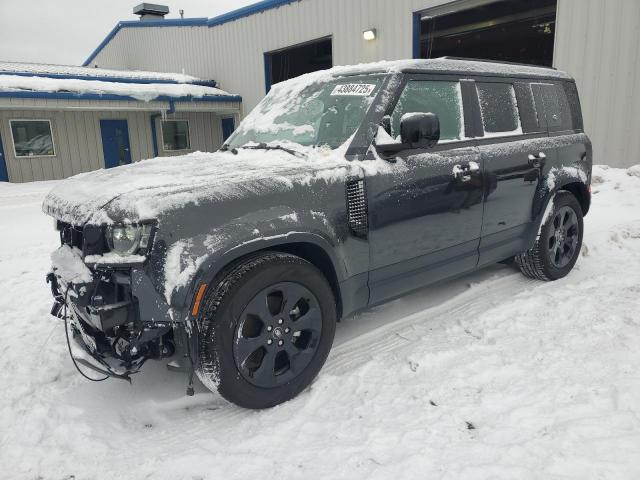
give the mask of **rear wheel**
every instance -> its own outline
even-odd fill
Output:
[[[542,280],[554,280],[564,277],[570,272],[578,258],[581,249],[583,234],[583,215],[581,207],[574,195],[565,191],[559,191],[553,199],[554,204],[551,213],[541,227],[540,232],[533,248],[515,257],[520,269],[526,276]]]
[[[209,388],[215,389],[229,401],[246,408],[267,408],[283,402],[295,396],[311,382],[325,362],[333,341],[336,321],[336,308],[334,296],[330,286],[320,271],[310,263],[296,256],[274,252],[264,252],[240,262],[223,274],[220,282],[207,296],[199,323],[200,363],[198,375]]]

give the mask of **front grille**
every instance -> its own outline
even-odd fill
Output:
[[[366,194],[364,180],[361,179],[348,181],[346,185],[347,207],[349,228],[355,236],[366,238],[368,233],[368,220]]]
[[[58,228],[62,245],[67,245],[71,247],[75,247],[82,251],[83,255],[99,255],[104,253],[107,249],[105,243],[104,233],[102,227],[89,225],[84,227],[79,227],[63,222],[58,222]]]
[[[75,247],[82,250],[84,237],[82,228],[74,226],[70,224],[62,222],[59,222],[58,227],[60,235],[61,245],[67,245],[71,247]]]

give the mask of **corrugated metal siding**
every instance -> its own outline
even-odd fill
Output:
[[[558,68],[569,72],[576,80],[580,94],[586,131],[592,140],[594,148],[594,162],[619,166],[628,166],[639,163],[640,137],[637,132],[637,121],[640,117],[640,96],[636,90],[640,80],[640,0],[559,0],[554,65]]]
[[[150,112],[124,111],[104,111],[40,110],[31,108],[27,110],[0,110],[0,135],[3,140],[6,163],[10,182],[16,182],[61,179],[83,172],[103,168],[104,163],[100,125],[100,119],[127,119],[132,160],[137,161],[154,156],[152,140]],[[16,158],[9,123],[10,119],[46,119],[51,120],[55,149],[55,157],[40,157]],[[193,150],[216,151],[222,143],[221,118],[213,113],[190,112],[172,114],[169,118],[187,118],[190,123],[191,145]],[[159,144],[161,141],[161,132],[158,124],[157,132]],[[158,153],[163,154],[160,144]]]
[[[203,27],[123,28],[97,56],[91,64],[106,68],[145,69],[167,72],[183,72],[200,77],[216,79],[223,89],[242,95],[244,112],[250,111],[265,94],[264,79],[264,53],[326,36],[332,36],[334,65],[368,62],[383,59],[398,59],[412,57],[412,12],[442,4],[440,0],[300,0],[302,1],[273,9],[211,28]],[[362,39],[362,31],[372,27],[378,28],[378,41],[368,43]]]
[[[249,112],[264,95],[264,53],[325,36],[331,36],[333,41],[333,58],[336,65],[405,58],[412,56],[412,12],[448,3],[440,0],[303,0],[214,27],[175,27],[122,29],[94,61],[103,67],[183,72],[205,78],[214,78],[225,88],[243,96],[243,111]],[[634,121],[640,117],[640,96],[634,93],[640,78],[640,0],[559,0],[555,58],[555,66],[575,76],[580,92],[586,128],[594,143],[595,161],[615,165],[631,165],[639,161],[635,154],[640,146],[640,135],[636,135]],[[377,28],[378,38],[375,42],[364,42],[360,32],[371,27]]]

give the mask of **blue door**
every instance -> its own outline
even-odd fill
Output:
[[[6,166],[5,157],[4,153],[2,139],[0,135],[0,182],[8,182],[8,174]]]
[[[127,120],[100,120],[101,132],[104,156],[105,168],[111,168],[131,163],[130,144],[128,132]]]
[[[235,128],[233,116],[228,118],[223,118],[222,121],[222,125],[223,141],[226,141],[233,132]]]

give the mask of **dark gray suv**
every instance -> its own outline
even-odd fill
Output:
[[[64,319],[67,331],[80,345],[72,355],[75,366],[89,378],[101,375],[129,380],[146,360],[175,356],[168,366],[187,372],[191,394],[194,374],[208,387],[236,404],[251,408],[267,408],[292,398],[312,382],[328,356],[338,319],[425,286],[499,261],[516,263],[526,276],[551,281],[567,275],[580,255],[584,215],[589,211],[592,149],[583,127],[576,85],[569,76],[556,70],[522,65],[445,58],[370,64],[313,73],[278,84],[244,120],[219,152],[160,158],[74,177],[58,185],[46,198],[42,209],[55,218],[62,245],[52,254],[53,268],[48,277],[55,300],[52,314]]]

